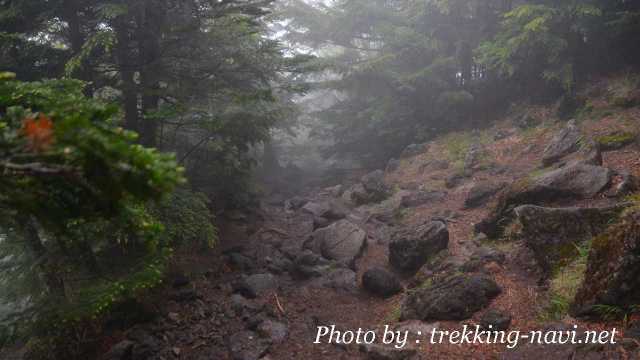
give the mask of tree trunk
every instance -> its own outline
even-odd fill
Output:
[[[120,76],[122,81],[122,85],[124,116],[124,128],[134,131],[139,131],[139,126],[138,97],[136,89],[136,85],[134,79],[134,71],[135,61],[131,60],[129,27],[125,18],[121,17],[114,24],[117,42],[115,50]]]
[[[62,15],[63,19],[68,23],[68,36],[72,52],[74,56],[80,53],[85,43],[85,37],[82,31],[81,20],[79,14],[80,8],[77,0],[64,0],[64,9]],[[93,94],[94,90],[91,83],[92,79],[92,74],[86,63],[86,58],[84,62],[80,67],[75,77],[88,83],[84,90],[84,94],[90,98]]]
[[[157,128],[158,120],[149,117],[152,113],[158,109],[160,85],[158,79],[161,71],[160,60],[160,36],[162,32],[162,17],[164,13],[154,1],[146,0],[136,17],[137,25],[138,23],[137,36],[141,63],[140,70],[140,78],[142,106],[142,123],[140,127],[140,141],[142,145],[149,147],[156,147]]]

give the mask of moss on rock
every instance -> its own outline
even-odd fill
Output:
[[[622,148],[636,141],[636,134],[629,132],[615,132],[607,135],[601,136],[596,138],[596,140],[602,150],[605,151],[617,150]]]

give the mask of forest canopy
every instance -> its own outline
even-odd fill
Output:
[[[340,91],[343,99],[319,114],[318,132],[336,141],[326,150],[328,155],[355,155],[364,161],[379,166],[391,156],[397,156],[407,144],[429,140],[442,132],[489,125],[491,119],[505,110],[510,103],[525,99],[537,103],[554,102],[561,98],[571,111],[576,109],[575,88],[596,74],[627,67],[637,63],[638,55],[637,44],[639,4],[627,1],[570,0],[564,1],[461,0],[387,1],[346,0],[327,2],[285,1],[284,12],[291,20],[287,27],[287,40],[294,44],[315,49],[331,71],[340,77],[319,85]],[[371,147],[371,142],[382,146]]]

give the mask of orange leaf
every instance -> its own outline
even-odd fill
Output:
[[[37,119],[31,118],[25,118],[23,121],[23,125],[21,131],[28,141],[28,146],[31,151],[38,152],[46,151],[54,143],[53,123],[51,119],[40,112]]]

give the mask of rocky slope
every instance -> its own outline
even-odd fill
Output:
[[[637,279],[640,272],[638,212],[634,194],[640,174],[639,148],[635,141],[640,108],[618,109],[609,116],[600,111],[609,105],[594,96],[591,115],[568,123],[551,121],[547,109],[535,108],[527,113],[526,129],[518,128],[520,118],[509,119],[487,130],[446,136],[430,143],[409,146],[399,160],[391,160],[385,170],[370,172],[357,181],[309,191],[284,201],[281,193],[268,196],[252,217],[235,216],[224,225],[222,265],[197,263],[189,277],[178,276],[166,290],[168,300],[162,303],[162,316],[115,336],[104,359],[223,359],[246,360],[269,359],[570,359],[639,358],[638,342],[621,338],[617,346],[524,346],[510,350],[501,345],[417,345],[412,338],[403,350],[379,346],[313,344],[318,326],[336,325],[336,329],[381,329],[384,325],[426,334],[431,328],[458,329],[464,324],[503,329],[536,330],[580,325],[580,329],[627,328],[626,337],[638,339],[638,325],[619,321],[640,302]]]

